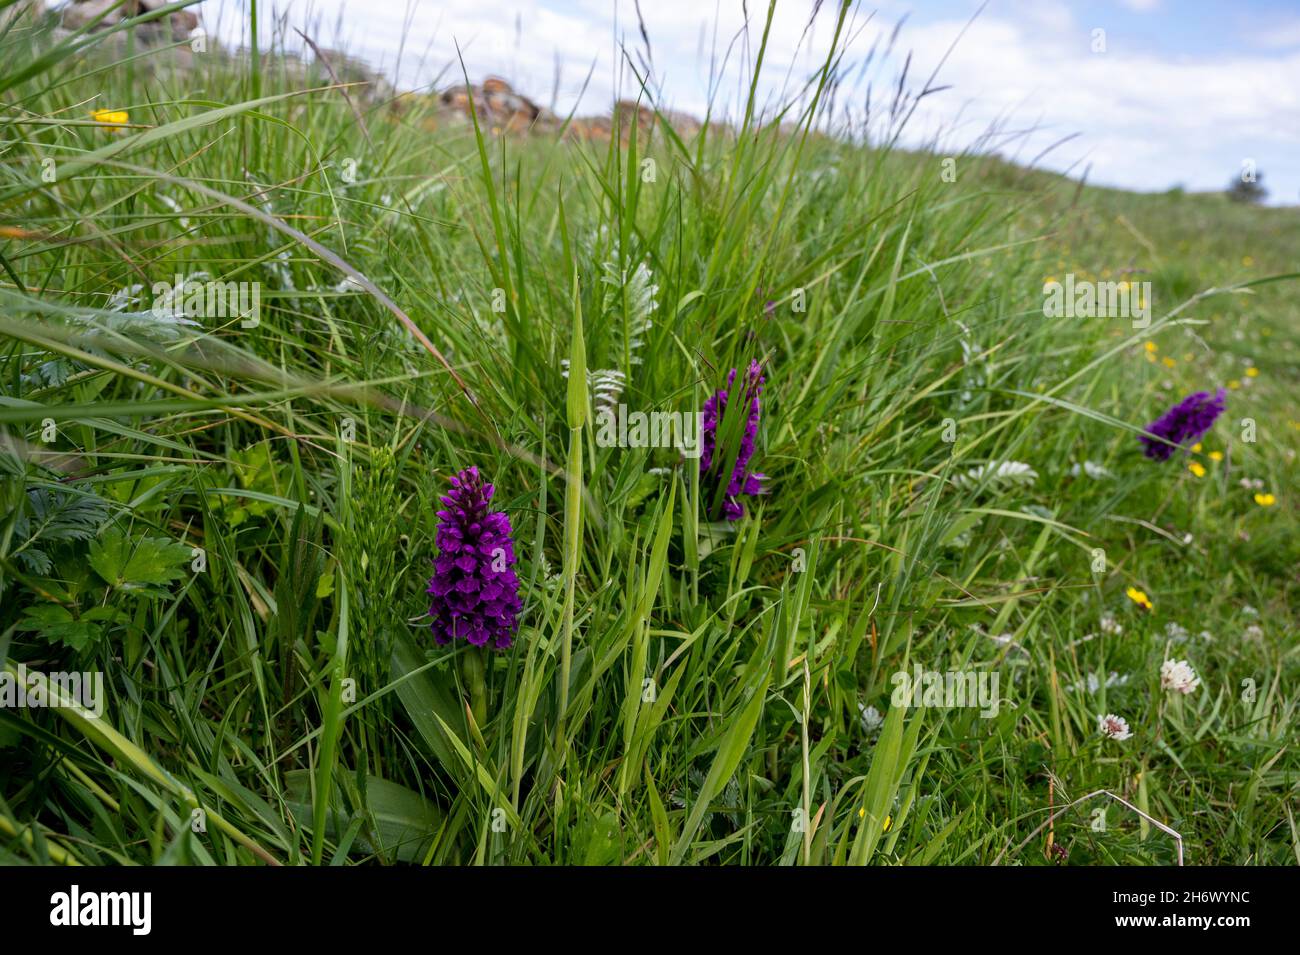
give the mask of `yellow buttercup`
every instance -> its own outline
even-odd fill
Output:
[[[92,112],[92,118],[96,121],[102,123],[116,125],[126,125],[130,120],[128,112],[120,110],[99,109]]]

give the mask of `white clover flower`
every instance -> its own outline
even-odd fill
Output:
[[[1161,687],[1166,690],[1172,690],[1185,694],[1189,694],[1200,685],[1200,680],[1191,665],[1186,661],[1165,660],[1161,668]]]
[[[859,703],[860,723],[863,731],[867,736],[872,736],[879,732],[884,720],[883,715],[873,706],[869,706]]]
[[[1113,635],[1120,635],[1123,631],[1123,627],[1118,622],[1114,614],[1108,612],[1101,614],[1100,623],[1100,628],[1104,634]]]
[[[1184,642],[1189,636],[1189,631],[1178,623],[1172,621],[1166,624],[1165,631],[1166,637],[1171,640],[1177,642]]]
[[[1251,605],[1244,605],[1241,609],[1242,615],[1250,617],[1258,616],[1258,610]]]
[[[1121,741],[1129,739],[1133,735],[1126,720],[1116,714],[1107,714],[1099,717],[1099,731],[1104,735],[1112,740]]]
[[[1263,638],[1264,632],[1260,626],[1256,624],[1251,624],[1243,631],[1243,638],[1250,640],[1259,640]]]

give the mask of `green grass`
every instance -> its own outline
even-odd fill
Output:
[[[1181,834],[1189,863],[1292,864],[1299,861],[1296,680],[1298,387],[1297,210],[1237,207],[1216,196],[1117,193],[967,155],[947,183],[937,156],[860,146],[757,124],[684,142],[669,131],[610,145],[500,136],[468,126],[427,130],[421,109],[365,108],[367,137],[338,89],[301,90],[268,58],[259,80],[216,56],[178,73],[131,49],[52,52],[19,24],[0,41],[8,65],[0,146],[0,658],[41,671],[101,671],[106,705],[98,721],[70,708],[0,708],[0,861],[44,863],[827,864],[1049,864],[1049,839],[1075,864],[1170,864],[1173,840],[1116,802],[1099,832],[1090,801],[1034,832],[1071,801],[1105,788]],[[481,675],[463,646],[435,647],[424,616],[439,494],[471,463],[488,475],[515,528],[524,611],[513,649],[488,655]],[[738,524],[716,521],[707,483],[672,450],[598,447],[585,369],[622,371],[631,410],[694,410],[751,358],[767,363],[756,464],[771,492]],[[1046,277],[1113,278],[1124,268],[1153,283],[1153,324],[1042,317]],[[194,273],[261,284],[260,324],[205,317],[194,327],[149,317],[150,285]],[[1228,410],[1197,451],[1158,465],[1141,457],[1136,432],[1185,393],[1233,383]],[[891,675],[914,666],[998,673],[999,710],[890,707]],[[1159,688],[1164,659],[1189,659],[1203,684],[1186,697]],[[1012,461],[1031,465],[1035,479],[959,480],[974,468]],[[1103,740],[1096,720],[1111,711],[1129,719],[1133,739]],[[128,110],[129,130],[86,123],[97,108]],[[859,720],[866,704],[887,715],[874,733]],[[1150,613],[1125,596],[1131,586],[1151,596]],[[139,284],[142,298],[124,309],[118,292]],[[1070,473],[1087,460],[1108,476]]]

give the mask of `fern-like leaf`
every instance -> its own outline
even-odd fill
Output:
[[[953,479],[954,485],[964,488],[971,488],[986,484],[997,487],[1016,486],[1031,486],[1038,480],[1038,473],[1027,463],[1012,461],[990,462],[971,469]]]
[[[92,493],[58,488],[37,487],[28,491],[28,509],[16,522],[15,536],[22,541],[32,543],[74,540],[86,540],[92,538],[108,516],[108,508],[105,501]]]

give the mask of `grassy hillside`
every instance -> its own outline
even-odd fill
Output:
[[[1296,486],[1299,213],[1235,206],[1218,197],[1105,191],[980,157],[924,157],[758,125],[681,140],[667,127],[606,145],[425,123],[418,108],[393,110],[202,55],[185,71],[155,67],[158,53],[74,51],[15,29],[3,38],[0,210],[0,654],[10,671],[102,673],[103,715],[68,707],[0,708],[0,860],[57,863],[1155,864],[1176,858],[1170,836],[1104,795],[1049,822],[1051,812],[1104,788],[1180,834],[1190,863],[1292,864],[1298,861]],[[508,651],[434,643],[427,614],[441,494],[470,465],[487,477],[512,524],[523,611]],[[597,414],[613,395],[631,411],[695,411],[753,360],[765,373],[753,465],[767,480],[738,522],[721,519],[717,476],[671,448],[601,447]],[[1151,282],[1151,321],[1044,317],[1043,284],[1065,277]],[[1225,387],[1228,409],[1201,442],[1160,463],[1143,457],[1138,433],[1184,395]],[[896,674],[914,669],[998,677],[995,707],[891,706]],[[178,276],[257,285],[258,315],[164,312],[153,286]],[[1163,662],[1188,660],[1201,683],[1186,694],[1160,686]],[[743,423],[733,408],[715,453],[728,472]],[[1116,741],[1098,731],[1102,715],[1125,717],[1133,736]]]

